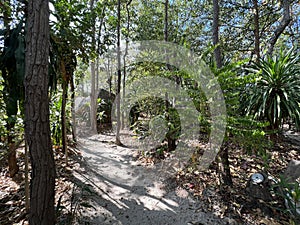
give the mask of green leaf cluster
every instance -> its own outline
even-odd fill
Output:
[[[273,57],[266,57],[266,59],[261,59],[257,62],[252,64],[248,69],[250,76],[255,75],[255,79],[254,82],[247,85],[244,94],[244,108],[247,114],[248,115],[252,115],[257,119],[264,119],[268,121],[273,129],[278,129],[282,124],[284,119],[290,118],[295,121],[296,128],[300,128],[300,59],[300,55],[293,52],[293,48],[287,52],[282,50],[281,50],[279,54]]]

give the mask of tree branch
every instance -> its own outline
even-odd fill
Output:
[[[274,48],[275,45],[278,39],[285,29],[288,26],[292,19],[290,9],[290,0],[282,0],[282,1],[283,17],[279,25],[275,31],[274,30],[274,35],[269,41],[269,48],[267,53],[270,57],[272,55]]]

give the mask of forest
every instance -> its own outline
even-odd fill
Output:
[[[0,0],[0,225],[16,224],[45,225],[61,224],[142,225],[154,224],[191,225],[195,224],[300,225],[300,2],[295,0],[69,0]]]

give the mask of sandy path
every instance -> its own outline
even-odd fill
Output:
[[[222,220],[210,213],[203,212],[201,202],[195,201],[185,190],[175,191],[176,185],[166,182],[164,176],[160,176],[155,168],[141,166],[134,158],[135,150],[131,148],[120,147],[113,144],[113,137],[97,135],[80,140],[80,148],[85,164],[80,171],[74,171],[77,182],[89,188],[83,194],[92,207],[82,207],[81,213],[83,218],[79,224],[91,224],[149,225],[155,225],[214,224],[227,224],[224,219]]]

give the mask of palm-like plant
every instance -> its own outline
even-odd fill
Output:
[[[282,51],[278,55],[272,58],[268,57],[264,60],[262,59],[252,65],[248,70],[255,74],[255,82],[247,86],[246,95],[246,101],[243,102],[247,115],[252,114],[255,118],[262,119],[267,119],[273,129],[278,129],[282,123],[283,119],[290,118],[294,120],[297,128],[300,128],[300,59],[299,54],[293,54],[292,49],[286,53]]]

